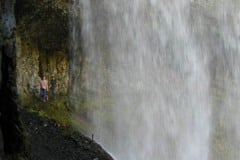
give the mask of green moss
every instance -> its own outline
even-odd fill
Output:
[[[48,102],[42,102],[38,96],[29,95],[22,98],[24,106],[28,109],[28,111],[37,113],[39,116],[47,118],[53,120],[57,123],[62,126],[73,126],[79,130],[83,133],[87,133],[88,131],[92,131],[91,124],[90,126],[91,121],[91,117],[93,113],[97,113],[103,118],[105,124],[111,126],[113,117],[112,118],[111,110],[113,103],[110,97],[91,98],[87,98],[83,95],[77,98],[71,98],[67,96],[58,97],[55,101],[50,99]]]
[[[70,126],[74,126],[83,132],[87,132],[86,131],[88,127],[89,126],[88,121],[84,115],[87,113],[87,108],[83,109],[85,107],[78,107],[82,109],[77,111],[73,109],[73,108],[69,106],[69,97],[65,96],[59,97],[55,100],[50,100],[47,102],[42,102],[39,97],[35,97],[30,95],[27,96],[22,98],[22,103],[25,108],[30,112],[33,112],[38,114],[39,116],[47,118],[53,120],[60,125],[65,127]],[[73,114],[73,112],[77,113],[78,114]],[[80,103],[81,106],[84,103]]]
[[[27,111],[39,113],[38,114],[38,115],[55,121],[59,124],[63,126],[66,126],[71,125],[71,119],[72,121],[71,113],[67,106],[66,105],[65,101],[68,100],[64,97],[62,97],[58,99],[54,100],[50,100],[47,102],[42,102],[40,99],[33,96],[28,95],[28,96],[22,98],[22,106],[23,106],[29,110]]]
[[[67,107],[60,101],[54,100],[56,101],[53,101],[49,103],[45,103],[45,105],[43,105],[44,109],[42,111],[45,116],[56,121],[60,124],[64,126],[72,125],[71,124],[71,114]]]

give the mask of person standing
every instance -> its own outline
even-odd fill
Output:
[[[52,95],[53,99],[56,99],[57,87],[57,81],[54,76],[52,76],[51,83],[51,87]]]
[[[45,76],[44,75],[40,81],[40,93],[42,101],[45,102],[48,100],[47,97],[48,85],[48,81],[47,81]]]

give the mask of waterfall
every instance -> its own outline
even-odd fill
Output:
[[[71,8],[71,35],[72,39],[71,54],[72,95],[76,97],[84,97],[84,106],[88,109],[87,118],[91,126],[88,130],[89,134],[94,134],[98,142],[118,160],[194,160],[219,160],[223,159],[234,160],[239,159],[240,140],[239,115],[240,111],[239,107],[240,85],[239,81],[240,55],[239,41],[240,31],[240,3],[236,0],[223,1],[191,0],[113,0],[109,1],[85,0],[73,0]],[[74,99],[75,109],[80,112],[82,106]]]

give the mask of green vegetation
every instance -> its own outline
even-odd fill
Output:
[[[41,102],[39,95],[28,95],[22,98],[21,99],[21,103],[28,111],[36,113],[40,116],[50,119],[54,121],[61,126],[68,127],[72,126],[76,128],[83,133],[86,133],[92,130],[90,123],[92,122],[90,117],[96,110],[105,121],[105,124],[111,127],[112,122],[111,105],[113,105],[111,100],[109,98],[95,99],[90,99],[86,100],[87,98],[83,96],[76,98],[71,98],[71,101],[69,96],[63,96],[59,97],[55,100],[50,98],[48,102]]]
[[[31,112],[35,112],[38,113],[39,116],[45,117],[52,120],[56,121],[59,125],[66,126],[70,125],[71,123],[71,115],[70,111],[66,105],[65,103],[66,103],[64,98],[62,99],[54,100],[50,100],[47,102],[43,102],[39,100],[41,99],[34,99],[36,100],[29,98],[25,98],[24,106]]]
[[[72,115],[73,110],[69,107],[68,98],[67,96],[62,96],[55,100],[51,100],[51,99],[47,102],[43,102],[37,97],[26,96],[26,97],[22,99],[22,104],[28,111],[37,113],[39,116],[47,118],[55,121],[58,125],[67,127],[68,126],[74,125],[79,127],[80,129],[85,130],[86,128],[86,121],[85,121],[79,117],[76,117]]]

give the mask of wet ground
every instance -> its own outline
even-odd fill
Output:
[[[30,113],[24,110],[25,111],[21,111],[21,115],[23,123],[25,127],[27,137],[29,141],[29,145],[31,157],[32,160],[112,160],[112,158],[96,143],[90,139],[76,132],[69,134],[69,128],[63,127],[60,126],[53,121],[41,118],[35,113]]]

